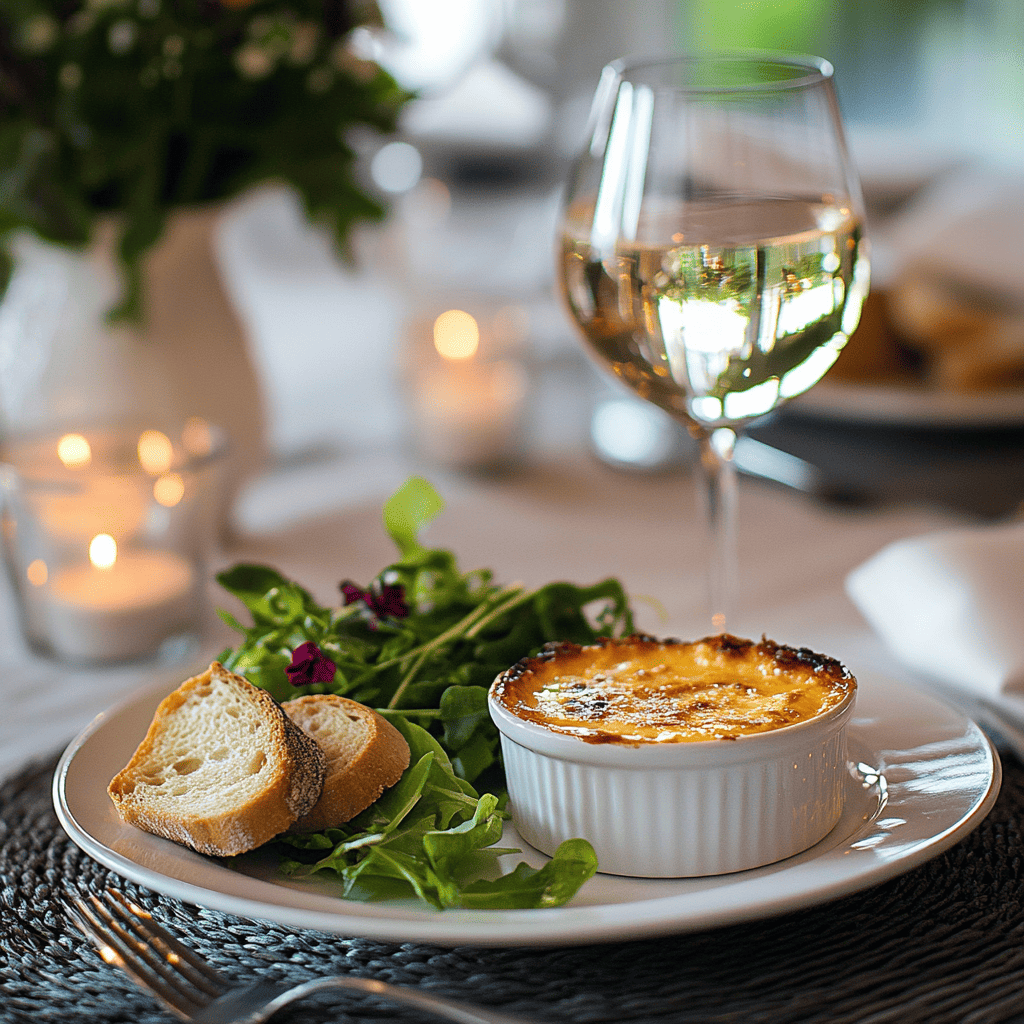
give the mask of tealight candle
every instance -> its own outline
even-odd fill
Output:
[[[519,424],[525,389],[522,370],[514,363],[502,361],[490,364],[467,363],[425,368],[419,375],[415,396],[417,443],[422,453],[433,461],[458,468],[468,468],[492,464],[510,455]]]
[[[105,475],[77,482],[77,488],[73,492],[46,494],[40,497],[38,514],[50,536],[61,542],[86,542],[100,532],[109,532],[122,539],[138,533],[145,525],[149,507],[149,494],[130,476]]]
[[[162,550],[134,550],[118,553],[111,537],[99,534],[90,545],[90,561],[57,570],[49,586],[48,625],[49,642],[57,655],[72,661],[101,661],[127,659],[152,653],[166,639],[189,628],[194,615],[194,572],[186,560],[173,552]]]
[[[214,427],[192,420],[178,435],[134,425],[102,427],[83,432],[15,439],[0,452],[0,535],[26,641],[37,651],[73,663],[105,663],[156,656],[177,657],[201,636],[207,611],[205,587],[206,564],[213,541],[212,529],[222,451]]]
[[[479,355],[479,327],[474,317],[462,310],[450,310],[438,316],[432,328],[436,359],[414,372],[412,396],[417,448],[431,461],[458,468],[473,468],[496,464],[511,454],[518,430],[526,393],[526,375],[519,363],[509,359],[483,360]]]

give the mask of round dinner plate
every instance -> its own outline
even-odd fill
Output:
[[[105,790],[110,779],[126,764],[145,733],[159,700],[169,691],[166,684],[140,692],[93,721],[65,750],[54,777],[54,801],[59,820],[75,844],[117,874],[171,897],[238,916],[344,935],[445,945],[563,945],[654,937],[756,919],[820,903],[892,878],[939,854],[978,826],[996,799],[1001,775],[997,754],[975,724],[938,700],[893,680],[860,678],[857,708],[849,726],[850,776],[845,811],[837,827],[813,848],[793,858],[753,870],[705,878],[647,879],[597,874],[567,906],[538,910],[432,910],[411,902],[358,903],[341,899],[329,877],[295,881],[279,874],[269,859],[252,854],[231,866],[121,823]],[[504,871],[521,859],[540,867],[546,858],[521,842],[510,827],[502,844],[523,846],[523,854],[505,857]]]

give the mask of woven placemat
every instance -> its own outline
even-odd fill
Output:
[[[933,861],[886,884],[807,911],[702,933],[634,942],[551,949],[451,949],[346,938],[251,921],[185,905],[122,881],[71,844],[56,820],[49,795],[53,763],[31,765],[0,788],[0,929],[0,1020],[23,1022],[165,1022],[170,1018],[116,969],[106,966],[65,919],[61,903],[67,892],[96,892],[113,882],[151,909],[216,966],[240,980],[298,980],[341,971],[430,989],[446,995],[501,1007],[541,1022],[766,1022],[982,1024],[1024,1020],[1024,833],[1024,767],[1006,758],[1002,791],[993,812],[974,833]],[[276,1020],[291,1022],[427,1021],[425,1016],[335,994],[282,1012]]]

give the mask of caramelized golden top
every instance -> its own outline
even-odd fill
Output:
[[[586,647],[568,643],[550,644],[537,657],[524,659],[497,677],[491,691],[497,702],[518,717],[591,742],[643,743],[728,739],[772,730],[814,718],[839,705],[856,688],[856,680],[838,661],[803,648],[793,649],[763,638],[759,644],[724,634],[686,643],[637,635],[619,640],[603,638]]]

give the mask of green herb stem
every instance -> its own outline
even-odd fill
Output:
[[[494,600],[499,600],[512,591],[518,592],[519,587],[511,586],[499,590],[496,594],[484,599],[482,603],[453,625],[427,642],[387,661],[377,663],[374,667],[378,671],[407,663],[410,658],[417,657],[423,652],[429,653],[439,648],[451,640],[461,637],[474,638],[483,626],[508,609],[502,606],[497,608],[489,607]],[[517,602],[512,602],[508,607],[513,607]]]
[[[388,709],[392,709],[396,708],[406,690],[418,673],[431,652],[430,645],[424,645],[420,654],[406,673],[387,705]]]
[[[425,644],[406,652],[400,657],[376,666],[378,670],[393,664],[407,664],[410,658],[415,657],[415,661],[406,673],[387,705],[388,709],[395,709],[408,687],[416,677],[429,655],[450,641],[462,637],[470,639],[479,634],[479,630],[532,595],[524,594],[520,585],[510,585],[498,591],[458,622]],[[511,594],[510,600],[502,600]]]
[[[481,630],[509,611],[532,599],[536,592],[523,590],[520,585],[516,584],[506,588],[502,593],[515,592],[511,598],[491,610],[470,627],[464,634],[467,639],[471,639],[477,636]]]

